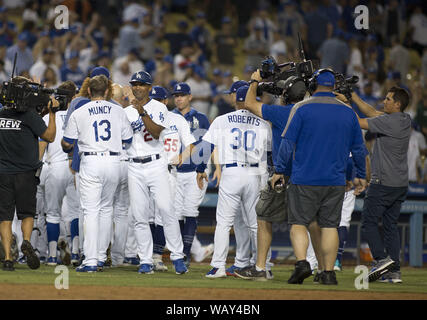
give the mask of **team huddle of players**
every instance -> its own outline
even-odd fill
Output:
[[[31,242],[42,256],[47,255],[47,265],[73,264],[78,272],[94,272],[103,270],[108,264],[108,249],[112,266],[127,265],[139,265],[138,273],[150,274],[156,271],[168,271],[162,260],[163,251],[167,246],[176,274],[187,273],[191,255],[194,261],[200,261],[214,252],[211,265],[214,269],[225,266],[228,251],[230,227],[234,226],[237,248],[235,265],[243,267],[254,263],[256,243],[257,226],[255,208],[259,192],[267,178],[266,153],[271,150],[271,129],[267,122],[238,106],[237,101],[244,101],[248,86],[241,80],[229,89],[237,110],[218,117],[210,124],[206,116],[191,107],[191,88],[185,83],[176,84],[172,93],[175,109],[169,112],[166,106],[169,93],[163,88],[153,85],[151,77],[145,70],[135,73],[129,81],[134,99],[125,109],[119,104],[124,95],[120,87],[112,84],[108,70],[100,66],[93,69],[67,110],[56,112],[56,137],[53,143],[40,142],[40,156],[44,163],[37,196],[38,217]],[[215,238],[215,251],[212,245],[202,247],[196,236],[198,209],[206,193],[207,185],[200,177],[202,173],[209,173],[211,168],[216,168],[213,177],[220,181]]]

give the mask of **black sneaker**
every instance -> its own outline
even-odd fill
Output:
[[[7,261],[4,261],[2,269],[5,271],[13,271],[15,270],[13,261],[9,260],[5,260]]]
[[[336,276],[335,271],[324,271],[320,274],[319,278],[319,282],[320,284],[329,285],[337,285],[338,283],[336,279]]]
[[[21,250],[25,257],[28,265],[30,269],[38,269],[40,266],[40,261],[35,252],[31,244],[28,240],[24,240],[21,246]]]
[[[257,271],[255,266],[249,266],[251,267],[246,267],[239,270],[235,269],[234,273],[237,277],[248,280],[263,281],[267,281],[267,275],[265,270],[259,271]]]
[[[316,271],[316,273],[314,277],[313,281],[315,284],[319,284],[320,280],[320,277],[323,271]]]
[[[309,277],[312,273],[311,267],[309,263],[305,260],[299,260],[301,261],[297,261],[295,265],[295,269],[288,281],[289,284],[302,284],[305,278]]]

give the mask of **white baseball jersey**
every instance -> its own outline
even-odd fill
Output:
[[[67,154],[63,152],[61,145],[61,141],[64,132],[63,129],[64,122],[66,117],[67,111],[59,111],[55,113],[56,129],[56,134],[54,142],[48,144],[47,148],[45,153],[46,161],[50,163],[56,162],[63,161],[67,160]],[[49,122],[49,115],[44,115],[43,119],[47,126]]]
[[[158,154],[164,154],[164,150],[163,141],[160,139],[154,139],[147,130],[141,117],[137,110],[131,105],[124,109],[128,119],[130,121],[134,135],[132,145],[127,151],[129,158],[139,157],[143,157]],[[167,127],[169,113],[166,106],[162,103],[153,99],[151,99],[144,107],[145,110],[153,121],[160,126]]]
[[[196,141],[194,137],[191,133],[189,125],[185,118],[175,113],[168,111],[168,119],[166,124],[165,122],[166,128],[162,132],[159,140],[164,141],[164,151],[167,156],[168,162],[169,164],[173,158],[180,154],[182,144],[185,148]]]
[[[64,133],[64,138],[74,139],[78,139],[79,152],[106,152],[104,151],[118,152],[122,152],[122,141],[131,139],[133,135],[131,126],[122,107],[104,100],[90,101],[72,113]]]
[[[271,150],[271,128],[267,122],[246,110],[238,110],[218,117],[214,120],[209,129],[203,137],[204,140],[218,147],[219,160],[221,164],[230,164],[234,163],[243,164],[260,164],[267,161],[266,152]]]

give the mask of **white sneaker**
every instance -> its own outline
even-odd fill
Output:
[[[202,248],[200,256],[199,254],[198,254],[194,256],[194,261],[199,263],[203,261],[212,255],[214,250],[214,244],[212,243],[208,245],[203,247]]]
[[[220,267],[222,268],[212,268],[205,276],[208,278],[220,278],[227,277],[225,270],[225,267]]]

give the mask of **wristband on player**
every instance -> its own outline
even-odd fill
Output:
[[[140,112],[140,116],[143,117],[148,115],[148,113],[144,110],[141,114]]]
[[[249,84],[255,83],[259,84],[259,81],[254,79],[253,79],[249,81]]]

